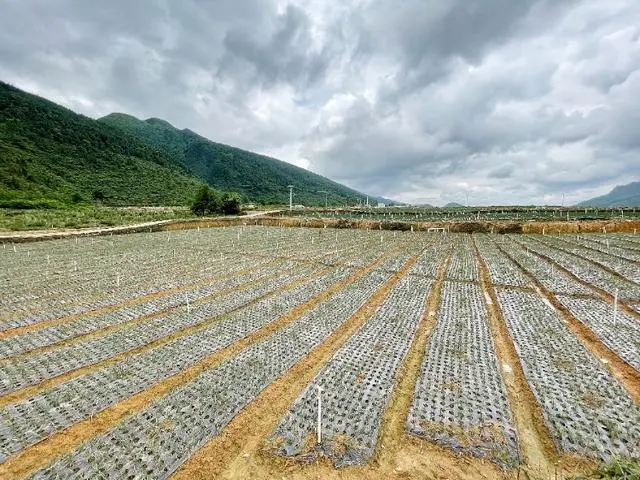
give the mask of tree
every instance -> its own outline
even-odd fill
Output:
[[[235,192],[225,192],[222,197],[221,208],[223,214],[228,215],[235,215],[239,214],[241,210],[240,208],[241,202],[240,195]]]
[[[215,207],[213,198],[215,194],[214,190],[212,195],[212,189],[206,185],[203,185],[199,190],[196,195],[194,202],[191,207],[192,212],[197,215],[205,215],[211,212],[211,207],[213,206],[215,212]]]
[[[225,192],[221,195],[213,188],[203,185],[198,192],[191,207],[192,212],[197,215],[223,214],[228,215],[234,215],[240,213],[241,198],[239,194],[235,192]]]

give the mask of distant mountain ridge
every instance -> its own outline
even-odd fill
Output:
[[[185,205],[191,202],[203,182],[189,174],[166,153],[150,146],[134,136],[106,124],[81,115],[38,96],[27,93],[0,81],[0,206],[58,206],[95,201],[108,205]]]
[[[590,199],[579,203],[578,206],[611,207],[640,207],[640,181],[636,181],[628,184],[614,187],[608,194]]]
[[[294,203],[306,205],[325,205],[325,199],[331,205],[357,204],[358,199],[362,199],[366,196],[361,193],[312,172],[276,159],[212,141],[199,135],[188,129],[179,130],[164,120],[153,118],[142,120],[127,114],[113,113],[97,120],[101,123],[115,127],[135,136],[146,143],[167,153],[177,162],[187,170],[214,187],[239,192],[246,198],[255,202],[285,204],[289,202],[289,194],[288,185],[294,185]]]

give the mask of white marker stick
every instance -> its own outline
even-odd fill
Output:
[[[321,417],[322,399],[321,394],[323,390],[323,389],[320,385],[316,386],[318,394],[318,404],[317,427],[317,440],[318,444],[320,444],[322,440],[322,432]]]

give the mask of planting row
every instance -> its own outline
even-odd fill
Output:
[[[347,277],[349,270],[345,268],[333,271],[287,292],[281,293],[246,307],[200,330],[89,373],[67,381],[18,403],[9,405],[1,410],[0,437],[4,441],[0,445],[0,459],[40,441],[50,434],[88,417],[116,402],[124,399],[146,388],[154,383],[177,373],[209,355],[247,336],[323,290],[333,283]],[[193,312],[194,317],[200,316],[199,312]]]
[[[230,293],[196,306],[189,313],[185,310],[173,311],[166,314],[144,319],[140,322],[126,328],[113,331],[97,337],[92,337],[85,341],[68,344],[57,349],[47,351],[30,356],[16,358],[0,363],[0,394],[5,394],[65,373],[100,361],[145,345],[151,342],[227,313],[280,288],[291,282],[305,278],[314,272],[314,267],[305,267],[258,284],[249,288]]]
[[[265,388],[321,343],[337,328],[350,318],[367,299],[380,287],[390,274],[376,269],[289,324],[261,341],[253,343],[239,353],[197,376],[194,380],[172,391],[143,410],[124,419],[120,424],[103,434],[96,436],[69,454],[55,460],[49,466],[31,475],[33,479],[68,478],[100,478],[104,476],[120,478],[166,478],[188,459],[192,454],[209,440],[217,436],[232,419]]]
[[[576,454],[608,461],[615,457],[637,458],[640,454],[640,409],[629,397],[604,364],[594,357],[569,329],[560,314],[534,293],[499,289],[498,296],[506,324],[512,337],[526,377],[541,407],[547,424],[558,449],[562,452]]]
[[[489,458],[503,466],[514,465],[519,459],[518,441],[490,330],[481,288],[475,284],[444,282],[436,327],[429,340],[407,421],[407,428],[410,433],[444,445],[459,453],[466,453]]]
[[[248,273],[231,277],[198,287],[191,291],[170,293],[162,297],[118,309],[108,313],[88,315],[63,323],[6,338],[0,345],[0,358],[23,353],[38,348],[49,346],[74,337],[117,325],[180,307],[192,306],[211,297],[224,292],[232,288],[238,288],[245,284],[293,270],[296,264],[291,262],[281,264],[272,262],[271,266],[258,265],[256,269]]]
[[[291,456],[309,461],[320,455],[329,456],[336,466],[365,463],[372,455],[376,445],[383,414],[388,402],[401,364],[408,350],[423,315],[426,300],[432,281],[424,278],[408,275],[401,279],[395,286],[384,303],[361,329],[348,340],[325,365],[294,403],[270,437],[274,453],[284,456]],[[308,443],[309,438],[316,438],[318,414],[321,418],[321,442]],[[318,413],[318,395],[323,402]]]
[[[612,295],[618,290],[621,299],[630,300],[640,300],[640,286],[628,280],[624,279],[596,266],[592,263],[577,256],[546,245],[534,239],[530,236],[511,237],[522,245],[526,246],[530,250],[548,257],[581,280],[597,287]]]
[[[0,273],[0,284],[4,284],[6,293],[0,302],[5,305],[15,300],[20,302],[25,291],[29,291],[29,300],[50,298],[54,294],[62,297],[64,292],[78,294],[83,291],[102,293],[109,291],[116,292],[116,279],[120,279],[120,289],[129,285],[142,286],[150,283],[158,287],[162,282],[162,276],[169,274],[178,279],[184,276],[193,278],[202,270],[220,263],[220,255],[227,262],[230,254],[239,259],[251,254],[265,254],[273,259],[277,248],[283,253],[295,252],[304,246],[305,258],[313,258],[318,254],[327,255],[331,242],[328,235],[318,236],[315,245],[307,245],[308,240],[291,235],[285,241],[278,235],[256,229],[243,229],[239,228],[235,231],[228,229],[224,235],[207,233],[192,233],[190,237],[180,233],[171,233],[171,242],[164,242],[165,234],[161,233],[134,235],[137,244],[128,238],[123,248],[119,243],[124,241],[118,238],[117,251],[105,256],[103,251],[111,242],[100,242],[79,252],[77,247],[53,242],[43,242],[49,249],[40,249],[28,258],[23,254],[5,253],[1,258],[6,267],[5,272]],[[243,240],[229,253],[223,247],[230,242],[229,237],[236,234]],[[355,239],[341,237],[341,248],[357,245]],[[23,280],[12,272],[12,266],[20,272],[31,272],[31,276]],[[195,245],[193,237],[202,239]],[[18,295],[14,300],[12,291]],[[78,285],[82,289],[74,291]]]
[[[608,347],[637,370],[640,371],[640,321],[620,310],[598,298],[586,299],[558,295],[558,299],[571,313],[575,317],[593,331],[602,341]]]
[[[573,237],[562,237],[562,238],[547,236],[541,236],[536,239],[552,247],[584,259],[593,261],[615,272],[626,279],[636,283],[640,283],[640,265],[633,261],[612,255],[608,252],[602,252],[595,249],[587,249],[579,245],[575,245],[570,239]]]
[[[478,267],[475,255],[472,239],[470,235],[456,235],[454,238],[453,252],[446,273],[446,279],[450,280],[473,281],[477,281],[479,277],[478,271]]]
[[[480,235],[474,236],[478,250],[487,267],[492,283],[506,285],[521,287],[528,287],[531,283],[514,262],[505,255],[495,244],[488,235]]]
[[[640,262],[640,248],[629,247],[628,243],[619,240],[610,236],[578,235],[574,236],[564,236],[563,240],[569,241],[575,245],[586,247],[590,250],[594,250],[609,255],[614,255],[620,258],[636,262]]]
[[[524,247],[507,237],[502,236],[494,237],[495,244],[503,251],[537,279],[547,290],[556,293],[584,295],[593,295],[594,292],[579,282],[566,275],[551,263],[531,252],[528,247]]]

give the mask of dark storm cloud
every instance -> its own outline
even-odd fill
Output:
[[[91,2],[80,0],[0,0],[0,78],[94,117],[121,110],[146,118],[154,115],[217,140],[270,154],[329,176],[364,191],[409,201],[436,203],[470,200],[475,203],[542,202],[577,201],[638,177],[640,146],[636,129],[640,118],[640,5],[634,0],[480,0],[352,0],[338,3],[318,0],[248,0],[184,1],[154,0]]]

